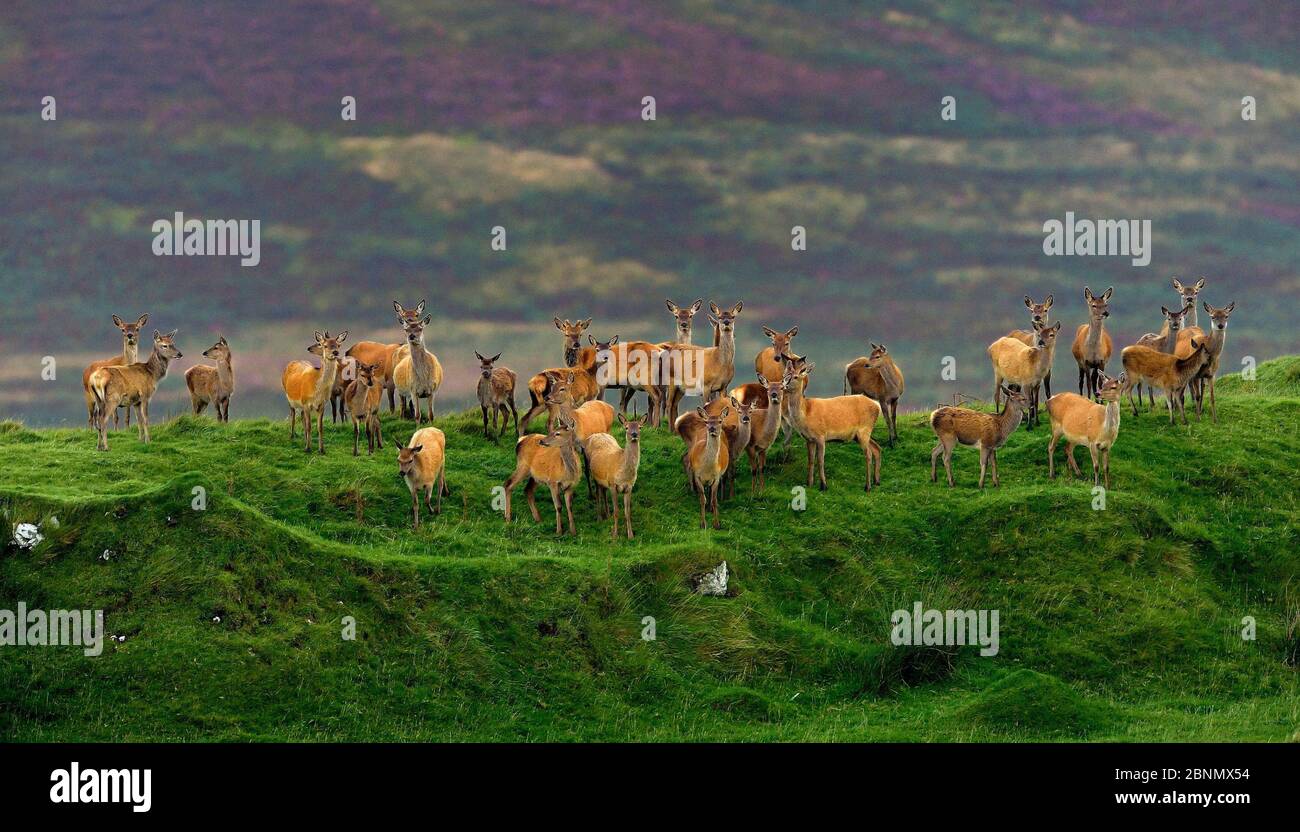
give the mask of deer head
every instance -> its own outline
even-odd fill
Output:
[[[1203,276],[1195,284],[1187,286],[1183,285],[1178,278],[1174,277],[1172,280],[1172,286],[1180,295],[1183,301],[1183,305],[1190,305],[1194,308],[1198,295],[1205,286],[1206,280]]]
[[[1181,329],[1186,316],[1192,308],[1192,304],[1187,304],[1180,309],[1172,311],[1163,306],[1161,308],[1162,314],[1168,322],[1170,335],[1174,335]]]
[[[1235,301],[1222,308],[1215,308],[1203,302],[1203,307],[1211,319],[1211,327],[1216,330],[1222,331],[1226,329],[1228,318],[1235,307]]]
[[[1012,384],[1010,385],[1003,385],[1001,388],[1002,393],[1008,403],[1014,403],[1020,408],[1025,408],[1029,405],[1027,397],[1019,384]]]
[[[154,351],[160,356],[168,360],[183,358],[183,354],[175,347],[174,340],[178,330],[173,330],[169,333],[163,334],[156,330],[154,331]]]
[[[710,316],[710,322],[719,328],[719,332],[723,334],[731,334],[734,330],[734,324],[738,314],[743,307],[743,302],[739,302],[729,310],[723,310],[718,307],[716,303],[710,302],[710,309],[712,313]]]
[[[721,434],[723,421],[730,412],[730,407],[724,407],[720,413],[715,416],[710,416],[703,407],[696,407],[696,413],[704,422],[706,436],[709,438],[716,438]]]
[[[798,326],[795,326],[783,333],[773,330],[765,325],[762,330],[771,340],[773,351],[773,356],[779,360],[779,357],[788,353],[791,340],[798,334]]]
[[[422,343],[424,329],[428,326],[431,321],[431,316],[427,316],[422,319],[417,319],[403,323],[402,326],[406,334],[409,344],[413,347]]]
[[[219,362],[227,360],[231,357],[231,351],[225,338],[222,335],[217,342],[201,354],[205,357],[213,359]]]
[[[341,345],[346,339],[349,332],[345,330],[337,336],[331,337],[327,330],[323,333],[318,331],[314,333],[316,343],[308,347],[308,351],[321,357],[325,363],[339,361],[341,354]]]
[[[625,429],[626,441],[627,446],[631,446],[639,443],[640,435],[642,429],[648,418],[648,415],[643,415],[637,419],[629,420],[620,412],[617,417],[619,422]]]
[[[132,323],[125,322],[116,315],[111,316],[114,324],[122,331],[125,343],[130,346],[137,346],[139,335],[142,328],[148,320],[148,312],[138,318],[136,322]]]
[[[395,300],[393,302],[399,325],[405,327],[406,324],[418,321],[423,314],[425,307],[425,300],[422,299],[415,308],[408,310]]]
[[[870,369],[878,369],[883,365],[888,355],[887,349],[883,344],[879,345],[870,342],[871,350],[866,361],[866,367]]]
[[[1031,316],[1031,322],[1044,324],[1048,323],[1049,311],[1053,304],[1054,300],[1053,295],[1050,293],[1042,303],[1035,303],[1027,294],[1024,298],[1024,304],[1029,309]]]
[[[1099,323],[1109,316],[1108,305],[1113,291],[1113,287],[1108,288],[1101,296],[1095,296],[1090,292],[1089,288],[1085,286],[1084,294],[1085,300],[1089,310],[1090,317],[1094,323]]]
[[[557,316],[553,320],[556,327],[564,336],[564,358],[566,366],[576,366],[581,343],[581,334],[591,325],[591,318],[572,323],[567,319],[561,321]]]
[[[1037,335],[1036,342],[1036,346],[1040,347],[1053,346],[1061,327],[1061,322],[1057,321],[1053,326],[1045,326],[1040,323],[1034,323],[1034,330]]]
[[[674,316],[677,336],[677,341],[688,343],[691,337],[693,316],[699,311],[703,304],[703,299],[697,299],[693,304],[684,308],[679,307],[670,300],[665,300],[668,311]]]
[[[410,477],[415,467],[417,457],[423,448],[423,444],[411,447],[399,447],[398,452],[399,475],[404,478]]]
[[[489,358],[485,357],[481,354],[475,351],[475,355],[479,359],[481,376],[486,379],[490,379],[493,371],[493,364],[501,358],[501,352]]]
[[[1122,389],[1127,381],[1127,374],[1122,372],[1118,378],[1111,378],[1102,373],[1100,386],[1097,391],[1100,398],[1105,402],[1119,402]]]
[[[574,435],[574,421],[559,416],[555,421],[555,425],[548,435],[539,442],[540,446],[549,447],[555,446],[561,447],[572,442]]]

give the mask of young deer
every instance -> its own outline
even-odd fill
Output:
[[[1185,357],[1164,353],[1145,346],[1135,345],[1124,348],[1120,355],[1127,379],[1122,392],[1129,392],[1136,384],[1144,382],[1165,391],[1170,423],[1174,425],[1174,403],[1176,396],[1179,401],[1179,411],[1183,424],[1188,424],[1183,405],[1183,389],[1199,372],[1205,360],[1205,342],[1191,339],[1192,352]],[[1134,403],[1134,416],[1138,416],[1138,409]]]
[[[598,342],[589,334],[591,346],[580,348],[575,366],[543,370],[530,378],[527,387],[532,405],[520,422],[516,433],[527,429],[532,419],[544,410],[551,412],[552,408],[546,400],[555,386],[566,383],[575,406],[599,398],[602,392],[599,382],[600,377],[604,375],[603,363],[611,353],[611,348],[619,342],[617,336],[606,342]],[[552,425],[552,420],[548,417],[548,432]]]
[[[1050,293],[1041,304],[1033,302],[1029,296],[1024,296],[1024,303],[1031,315],[1031,329],[1026,330],[1018,329],[1010,331],[1007,337],[1016,338],[1028,346],[1033,346],[1037,336],[1035,331],[1032,327],[1036,323],[1045,326],[1049,323],[1050,310],[1054,302],[1054,296]],[[1050,369],[1043,381],[1046,397],[1051,398],[1051,374]]]
[[[382,400],[383,382],[377,368],[373,365],[358,361],[355,364],[355,378],[348,383],[344,395],[345,410],[350,413],[354,429],[354,456],[359,455],[359,437],[363,423],[368,444],[368,454],[373,454],[376,448],[383,449],[382,428],[379,415]]]
[[[1127,380],[1122,372],[1118,379],[1112,379],[1103,374],[1098,392],[1103,403],[1097,404],[1082,396],[1067,392],[1058,394],[1046,401],[1052,432],[1048,447],[1049,465],[1049,477],[1054,479],[1054,450],[1063,436],[1067,443],[1066,456],[1070,469],[1078,476],[1083,476],[1073,456],[1075,447],[1081,444],[1087,446],[1092,458],[1094,485],[1098,485],[1099,473],[1104,474],[1104,487],[1110,489],[1109,470],[1110,452],[1117,438],[1120,422],[1120,393]]]
[[[620,494],[623,501],[626,535],[629,540],[634,538],[631,515],[631,493],[636,483],[640,459],[640,433],[649,416],[629,421],[623,414],[618,414],[618,421],[625,429],[626,447],[621,449],[612,435],[604,432],[588,436],[585,443],[585,453],[589,470],[598,487],[598,513],[604,517],[604,496],[607,492],[612,507],[613,519],[612,538],[618,539],[618,504]]]
[[[718,509],[718,485],[728,469],[729,461],[728,444],[723,437],[722,422],[729,414],[729,408],[724,407],[719,415],[708,415],[703,407],[697,407],[696,413],[704,422],[704,435],[693,444],[687,454],[690,481],[699,495],[700,507],[700,529],[707,528],[706,514],[708,507],[712,506],[713,518],[713,528],[720,529]]]
[[[127,323],[116,315],[112,315],[112,320],[122,333],[123,343],[121,355],[92,362],[84,369],[82,379],[88,413],[88,422],[92,428],[96,428],[95,413],[95,399],[90,389],[90,377],[98,369],[109,366],[128,366],[137,362],[139,333],[149,317],[146,312],[133,323]],[[115,407],[113,414],[114,429],[118,429],[119,415]],[[126,426],[130,426],[130,407],[126,411]]]
[[[148,407],[160,381],[166,376],[170,361],[184,356],[174,345],[176,330],[164,335],[155,330],[153,350],[146,362],[123,366],[113,365],[102,367],[94,371],[89,378],[89,386],[95,401],[95,415],[99,439],[97,449],[107,451],[107,417],[110,409],[135,406],[137,410],[139,438],[147,444],[150,440]]]
[[[419,530],[419,493],[422,489],[425,493],[425,504],[433,514],[440,514],[442,497],[449,492],[445,480],[445,434],[439,429],[432,426],[416,430],[406,447],[400,447],[398,452],[399,474],[407,485],[412,498],[413,528]],[[437,501],[436,505],[430,500],[436,485]]]
[[[1171,311],[1162,305],[1161,310],[1164,321],[1161,331],[1157,333],[1146,333],[1138,339],[1137,344],[1150,347],[1164,353],[1171,354],[1175,353],[1181,336],[1182,326],[1191,307],[1185,306],[1176,311]],[[1148,395],[1150,399],[1150,409],[1154,410],[1154,389],[1148,386]],[[1139,404],[1142,398],[1142,386],[1139,382],[1135,387]]]
[[[413,407],[416,421],[422,424],[424,417],[420,400],[428,398],[428,419],[433,422],[435,396],[443,381],[443,370],[438,358],[424,347],[424,332],[431,320],[431,316],[403,325],[407,336],[406,355],[398,351],[392,379],[405,414],[408,400]]]
[[[1006,405],[1000,414],[989,414],[962,407],[945,406],[932,411],[929,422],[938,440],[932,452],[932,482],[937,482],[937,460],[942,453],[949,487],[954,487],[951,459],[953,450],[958,443],[978,448],[980,453],[980,468],[979,489],[984,487],[986,472],[991,467],[992,483],[995,487],[1000,485],[996,453],[1018,426],[1023,411],[1028,405],[1028,399],[1021,389],[1013,385],[1000,391],[1006,396]]]
[[[563,533],[560,506],[561,494],[567,514],[569,535],[576,534],[571,504],[573,489],[581,475],[573,423],[560,417],[548,435],[528,434],[519,439],[516,446],[516,470],[504,481],[505,499],[505,521],[508,525],[512,521],[511,500],[513,487],[526,479],[525,493],[529,507],[535,522],[540,522],[540,515],[536,506],[534,494],[539,481],[547,485],[554,503],[557,535]]]
[[[1109,315],[1108,305],[1114,288],[1109,288],[1099,298],[1093,295],[1085,285],[1084,295],[1089,313],[1089,323],[1078,326],[1071,350],[1079,369],[1079,394],[1083,395],[1086,387],[1088,398],[1095,398],[1100,374],[1104,371],[1113,349],[1111,337],[1104,329],[1104,321]]]
[[[791,341],[798,333],[798,326],[795,326],[783,333],[775,331],[765,325],[762,330],[771,339],[771,346],[765,348],[755,357],[755,371],[766,381],[780,381],[784,374],[784,365],[780,357],[790,353]]]
[[[885,346],[871,343],[871,353],[866,357],[857,358],[845,367],[844,394],[859,394],[868,396],[880,405],[884,414],[889,434],[889,444],[892,449],[897,441],[897,406],[905,387],[903,374],[887,351]]]
[[[766,385],[765,396],[765,405],[756,405],[750,414],[751,426],[749,441],[745,449],[749,462],[751,477],[751,494],[760,493],[765,487],[765,468],[767,452],[776,440],[782,426],[783,396],[782,383],[769,381]]]
[[[518,423],[518,414],[515,407],[514,396],[517,377],[515,372],[506,367],[493,367],[494,363],[500,359],[501,352],[488,359],[475,350],[476,357],[480,360],[480,377],[477,387],[477,397],[482,412],[484,436],[496,440],[503,433],[511,415],[513,415],[517,435],[519,430]],[[490,411],[492,419],[492,430],[496,435],[488,433],[488,415]],[[500,416],[500,430],[496,427]]]
[[[374,365],[378,368],[387,394],[390,413],[396,411],[395,390],[392,374],[400,350],[403,357],[410,351],[403,349],[404,343],[386,343],[371,341],[362,341],[356,343],[346,351],[346,356]],[[408,310],[394,299],[393,304],[399,326],[417,322],[423,315],[426,301],[422,299],[415,308]]]
[[[1056,341],[1061,325],[1060,320],[1050,327],[1039,324],[1034,324],[1038,342],[1033,346],[1027,346],[1017,339],[1005,336],[995,341],[986,349],[993,367],[994,379],[994,408],[1000,405],[1000,394],[1004,382],[1018,385],[1022,391],[1028,391],[1029,411],[1026,427],[1030,428],[1038,424],[1038,390],[1052,366]]]
[[[1217,413],[1214,388],[1215,379],[1226,340],[1227,319],[1235,308],[1235,301],[1223,308],[1215,308],[1203,302],[1203,307],[1210,317],[1211,325],[1210,334],[1204,338],[1206,355],[1205,362],[1191,384],[1195,401],[1198,421],[1201,417],[1205,385],[1208,384],[1212,417],[1212,421],[1217,424]],[[1190,340],[1200,328],[1193,328],[1180,333],[1176,353],[1181,357],[1188,355],[1192,348]],[[1186,343],[1182,340],[1184,332],[1188,335]]]
[[[880,405],[868,397],[855,395],[826,398],[805,398],[804,383],[816,364],[787,358],[783,385],[786,413],[795,431],[806,440],[808,459],[807,486],[811,488],[814,480],[814,462],[819,470],[819,486],[822,491],[827,489],[824,458],[826,442],[831,441],[856,441],[863,451],[866,463],[865,491],[870,492],[873,478],[873,457],[875,482],[880,483],[881,448],[870,438],[881,411]]]
[[[307,350],[321,359],[321,368],[316,368],[309,361],[297,360],[290,362],[282,373],[282,384],[291,414],[290,440],[295,438],[296,418],[300,412],[303,418],[305,438],[305,452],[311,453],[312,419],[316,418],[317,449],[323,455],[323,413],[325,404],[332,390],[337,372],[342,343],[346,340],[348,334],[346,330],[334,338],[327,333],[315,332],[315,342]]]
[[[666,377],[660,397],[661,409],[667,406],[669,424],[676,424],[680,402],[687,389],[700,392],[707,403],[725,392],[734,377],[735,363],[735,348],[734,325],[744,302],[739,302],[729,310],[723,310],[711,302],[711,321],[717,328],[718,344],[712,347],[698,347],[680,344],[672,345],[663,351],[661,365]]]
[[[221,336],[213,346],[203,352],[203,356],[215,360],[215,366],[197,365],[188,369],[184,376],[190,395],[193,411],[196,415],[201,413],[209,404],[213,405],[217,421],[229,423],[229,401],[234,389],[234,376],[231,351],[225,337]]]

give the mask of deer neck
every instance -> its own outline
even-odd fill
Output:
[[[703,460],[708,465],[717,468],[720,454],[723,431],[720,430],[716,435],[710,435],[706,433]]]
[[[1199,371],[1205,360],[1206,356],[1205,344],[1202,345],[1185,358],[1176,360],[1175,369],[1180,379],[1184,381]]]
[[[232,359],[228,357],[223,360],[219,359],[216,363],[217,374],[220,385],[225,389],[229,389],[233,387],[234,376]]]
[[[1109,441],[1113,440],[1118,432],[1120,420],[1120,408],[1119,399],[1106,402],[1102,430],[1103,436]]]
[[[1221,330],[1215,327],[1211,324],[1211,328],[1206,343],[1206,352],[1209,357],[1213,358],[1218,356],[1221,352],[1226,341],[1226,327]]]
[[[879,369],[880,376],[885,384],[887,390],[891,395],[897,393],[899,386],[899,373],[896,365],[891,359],[886,358]]]
[[[156,349],[151,352],[149,359],[145,362],[146,370],[155,381],[160,381],[166,376],[170,359]]]
[[[802,381],[797,379],[794,390],[786,392],[784,404],[790,423],[796,430],[802,431],[805,422],[804,418],[805,398],[801,389]]]
[[[1198,317],[1197,310],[1194,300],[1190,312],[1190,322],[1189,326],[1198,326]]]
[[[1008,400],[1002,414],[997,415],[998,433],[998,441],[999,445],[1016,430],[1021,420],[1022,410],[1019,405]]]
[[[410,354],[413,367],[418,372],[423,372],[431,368],[431,361],[428,353],[424,345],[424,337],[422,332],[416,342],[411,345]]]
[[[715,327],[715,349],[717,349],[719,357],[724,365],[730,365],[734,363],[735,349],[734,328],[731,332],[722,333]]]
[[[315,397],[318,399],[327,399],[330,395],[337,377],[338,367],[338,361],[331,361],[322,359],[322,365],[317,380],[315,391]]]
[[[770,405],[766,409],[762,429],[757,438],[761,447],[770,447],[779,432],[782,414],[786,401],[783,397],[781,404],[775,408]]]
[[[640,441],[624,448],[623,453],[622,464],[619,470],[617,477],[619,481],[624,483],[631,482],[636,476],[639,467],[640,451]]]
[[[1090,317],[1085,343],[1085,352],[1087,356],[1094,357],[1100,353],[1100,345],[1104,327],[1104,319],[1099,317]]]
[[[561,460],[565,473],[566,480],[572,480],[577,478],[580,474],[576,448],[575,445],[576,440],[575,435],[571,433],[569,438],[563,445],[559,446]]]
[[[123,343],[123,366],[129,366],[138,362],[138,343],[132,344],[124,336]]]

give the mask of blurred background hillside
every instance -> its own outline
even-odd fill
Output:
[[[0,11],[0,287],[0,415],[38,424],[84,423],[80,369],[121,347],[110,317],[150,314],[149,330],[178,328],[185,359],[162,387],[154,413],[178,412],[186,401],[181,375],[221,333],[233,344],[238,380],[234,416],[283,414],[278,374],[288,360],[306,357],[312,329],[350,330],[352,339],[399,340],[390,302],[427,300],[436,324],[426,341],[448,370],[439,410],[471,402],[477,351],[497,353],[522,376],[561,362],[561,344],[550,318],[593,317],[597,337],[667,339],[673,332],[663,299],[742,301],[737,379],[748,380],[764,326],[801,328],[794,348],[816,360],[815,392],[840,392],[843,363],[884,341],[908,375],[904,407],[927,408],[959,391],[987,397],[991,381],[984,346],[1028,318],[1021,298],[1055,293],[1055,313],[1071,329],[1084,320],[1082,287],[1115,287],[1110,324],[1119,347],[1160,325],[1159,305],[1174,303],[1169,277],[1207,278],[1210,304],[1236,303],[1223,369],[1300,350],[1296,312],[1300,286],[1300,5],[1198,0],[1134,3],[731,0],[335,0],[256,2],[9,2]],[[1135,268],[1126,257],[1045,257],[1041,224],[1068,211],[1090,218],[1151,219],[1155,238],[1150,266]],[[243,269],[235,257],[154,257],[151,224],[179,210],[191,218],[261,219],[261,265]],[[1074,389],[1074,363],[1064,348],[1056,358],[1056,389]],[[793,225],[807,227],[807,251],[790,250]],[[941,359],[956,356],[958,380],[940,381]],[[341,97],[356,97],[357,121],[340,120]],[[40,120],[41,99],[56,97],[58,121]],[[41,381],[41,357],[58,359],[57,380]],[[956,97],[957,120],[940,120],[941,98]],[[1258,120],[1242,121],[1241,98],[1255,96]],[[657,121],[641,120],[642,97],[656,97]],[[507,228],[507,251],[489,247],[495,225]]]

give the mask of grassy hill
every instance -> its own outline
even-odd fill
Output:
[[[448,437],[450,501],[443,515],[413,533],[391,446],[375,458],[353,458],[343,427],[331,428],[325,457],[305,456],[281,422],[181,418],[156,428],[151,446],[115,433],[111,453],[96,453],[90,431],[0,425],[0,503],[11,522],[44,520],[48,539],[31,552],[6,550],[0,558],[0,598],[38,608],[103,608],[113,641],[93,660],[73,648],[0,649],[0,738],[19,740],[577,740],[1283,740],[1297,737],[1300,513],[1293,481],[1300,459],[1300,357],[1262,364],[1256,382],[1223,381],[1218,424],[1170,427],[1161,414],[1124,415],[1105,510],[1094,510],[1091,482],[1046,478],[1046,428],[1017,432],[1000,455],[1003,486],[978,493],[974,452],[957,451],[957,490],[928,483],[929,432],[919,414],[900,420],[901,443],[885,452],[882,487],[861,492],[862,457],[855,447],[834,446],[826,453],[830,491],[809,491],[806,511],[791,510],[791,487],[803,481],[802,441],[756,499],[744,493],[724,505],[722,531],[697,530],[697,504],[681,483],[678,440],[647,430],[634,509],[638,538],[612,543],[584,495],[577,501],[579,537],[555,539],[546,520],[504,526],[490,495],[512,467],[511,444],[484,441],[474,413],[439,420]],[[931,608],[999,609],[1001,652],[984,659],[972,648],[895,647],[888,639],[890,612],[918,601]],[[733,571],[728,598],[693,595],[690,580],[725,558]],[[409,437],[412,424],[388,421],[389,442]],[[1257,641],[1239,637],[1246,615],[1258,620]],[[341,639],[342,617],[356,617],[357,640]],[[644,616],[656,618],[656,640],[641,639]],[[191,509],[195,486],[206,488],[207,509]]]

